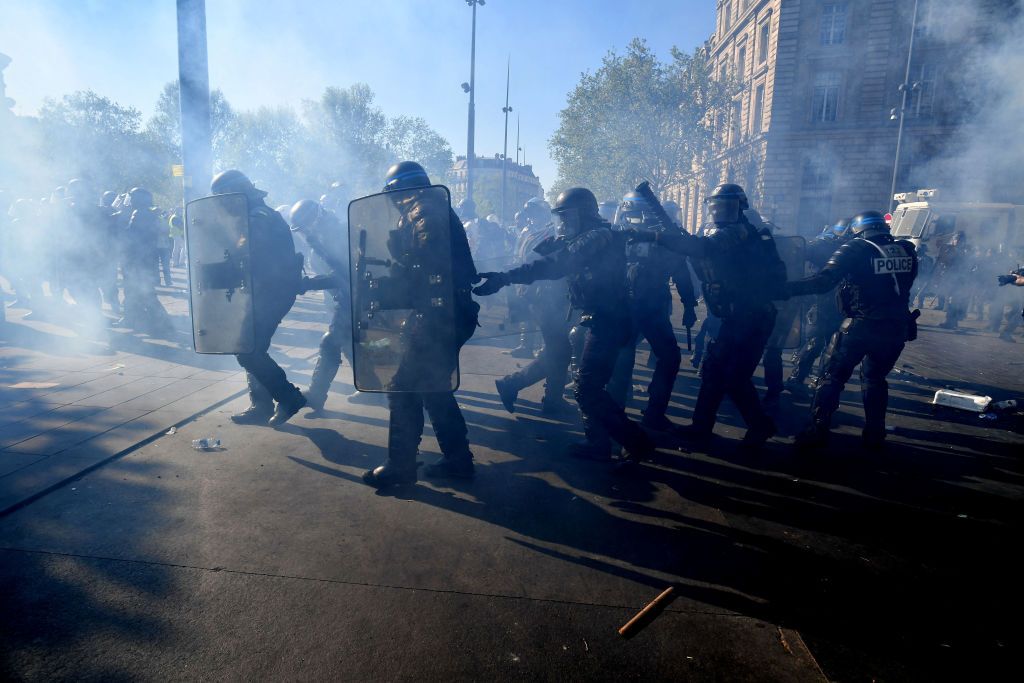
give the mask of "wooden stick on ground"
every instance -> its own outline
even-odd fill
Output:
[[[671,595],[674,591],[674,587],[671,586],[666,589],[648,604],[622,627],[617,632],[622,636],[628,636],[631,632],[643,619],[654,611],[665,605]]]

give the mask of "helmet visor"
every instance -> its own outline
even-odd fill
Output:
[[[708,215],[714,223],[735,223],[739,221],[740,209],[740,203],[738,199],[734,197],[712,197],[707,200]]]
[[[572,238],[580,233],[581,223],[579,213],[577,209],[566,209],[555,212],[558,223],[556,231],[559,236],[568,238]]]

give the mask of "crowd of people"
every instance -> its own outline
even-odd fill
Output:
[[[0,207],[0,273],[9,284],[14,297],[6,306],[26,310],[25,319],[50,321],[78,328],[83,335],[104,342],[109,326],[120,326],[153,336],[170,337],[174,332],[169,316],[157,297],[157,286],[173,287],[171,267],[184,264],[184,231],[179,215],[156,207],[152,192],[138,186],[122,193],[95,190],[85,179],[72,179],[43,198],[4,198]]]
[[[252,284],[251,344],[234,352],[248,379],[250,405],[231,419],[241,424],[280,426],[305,407],[321,415],[344,355],[354,367],[357,355],[370,353],[365,331],[380,319],[396,322],[395,368],[378,377],[366,355],[356,387],[387,393],[390,407],[388,458],[363,476],[368,484],[380,488],[417,481],[417,454],[427,411],[443,455],[426,469],[427,476],[469,478],[474,471],[466,424],[449,382],[457,375],[458,352],[476,330],[481,301],[508,286],[506,323],[521,332],[520,345],[510,352],[528,361],[523,368],[494,382],[497,397],[508,412],[515,412],[520,391],[543,380],[542,413],[558,420],[580,413],[585,439],[571,447],[569,455],[608,463],[619,475],[632,472],[653,453],[656,432],[696,447],[708,443],[724,399],[734,403],[747,427],[740,447],[754,453],[777,433],[771,413],[783,391],[811,398],[810,414],[795,446],[806,453],[826,446],[842,389],[859,366],[864,410],[863,445],[873,450],[884,446],[889,374],[908,341],[916,339],[918,311],[912,302],[929,299],[946,311],[945,327],[954,327],[972,310],[983,316],[1008,341],[1020,322],[1017,300],[993,283],[972,295],[968,286],[991,270],[1001,284],[1024,286],[1024,272],[1009,269],[992,254],[969,249],[964,232],[949,232],[933,261],[925,244],[895,239],[883,214],[871,209],[827,227],[811,241],[782,235],[752,207],[742,186],[729,183],[716,187],[707,200],[708,225],[696,235],[681,229],[678,206],[661,202],[645,182],[616,202],[600,203],[586,187],[567,188],[551,206],[538,197],[525,203],[507,230],[494,217],[478,218],[471,200],[452,210],[445,191],[440,206],[427,173],[416,162],[402,162],[389,169],[383,185],[391,223],[375,228],[386,236],[386,253],[368,257],[365,229],[359,239],[358,264],[350,246],[344,187],[336,182],[325,195],[270,209],[261,191],[238,169],[215,176],[210,195],[241,194],[248,200],[247,258]],[[105,304],[120,324],[155,335],[171,329],[155,287],[171,284],[170,266],[182,264],[185,248],[182,216],[158,209],[147,189],[98,194],[82,180],[73,180],[44,199],[11,201],[3,234],[3,274],[31,317],[62,315],[71,309],[96,322]],[[320,344],[310,386],[303,392],[269,354],[272,337],[300,293],[323,289],[330,322]],[[674,297],[680,301],[692,366],[699,368],[700,386],[689,425],[676,424],[666,415],[683,358],[672,321]],[[653,368],[640,421],[628,417],[638,343],[647,341]],[[783,378],[783,349],[796,348],[789,378]],[[766,391],[760,396],[752,378],[762,363]],[[370,277],[366,262],[385,268],[386,275]],[[700,300],[707,310],[693,340]],[[564,399],[570,377],[576,406]]]

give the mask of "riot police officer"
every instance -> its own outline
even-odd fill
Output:
[[[710,313],[721,319],[721,326],[715,338],[709,343],[702,362],[701,383],[691,424],[675,431],[680,437],[698,443],[710,439],[721,401],[728,395],[740,412],[748,428],[743,440],[745,449],[757,449],[776,433],[775,425],[763,410],[751,378],[762,356],[776,318],[775,300],[785,296],[786,269],[779,256],[770,231],[750,208],[745,192],[738,184],[726,183],[715,188],[706,201],[713,224],[702,238],[679,231],[666,230],[641,236],[663,244],[668,248],[689,256],[701,281],[704,299]]]
[[[285,220],[264,202],[267,193],[257,189],[243,172],[233,169],[218,174],[211,183],[211,194],[243,193],[247,197],[249,208],[250,267],[253,291],[255,342],[253,352],[235,355],[239,365],[245,370],[249,390],[250,406],[241,413],[231,416],[232,421],[241,424],[268,424],[274,427],[283,424],[304,406],[306,401],[298,388],[288,381],[285,372],[269,354],[271,340],[278,326],[293,305],[301,285],[302,256],[296,252],[291,232]]]
[[[784,385],[786,390],[793,394],[804,396],[807,392],[804,382],[810,373],[812,368],[838,329],[844,318],[833,293],[827,292],[815,296],[809,315],[811,319],[805,344],[798,350],[794,362],[794,366]],[[807,262],[817,271],[821,270],[838,247],[850,238],[849,218],[845,218],[826,228],[813,240],[808,244],[806,254]]]
[[[656,362],[648,390],[648,403],[643,413],[642,426],[665,432],[673,426],[665,415],[681,361],[681,355],[671,321],[672,301],[669,285],[670,277],[684,308],[682,323],[687,328],[692,328],[696,320],[696,300],[687,260],[679,257],[660,246],[644,242],[637,242],[627,245],[626,285],[631,313],[630,342],[620,355],[608,389],[620,405],[626,405],[631,393],[637,343],[642,336],[648,341]],[[630,192],[623,197],[615,217],[615,225],[619,230],[653,229],[660,223],[645,199],[636,192]]]
[[[471,298],[471,286],[478,278],[462,223],[454,211],[448,208],[446,217],[429,217],[432,208],[420,206],[415,196],[402,193],[408,204],[400,208],[403,216],[388,242],[392,262],[391,275],[407,287],[416,287],[415,273],[432,271],[422,264],[441,257],[430,249],[438,244],[431,237],[432,220],[448,220],[446,230],[450,244],[445,250],[451,259],[451,275],[454,292],[454,332],[435,330],[436,321],[424,316],[422,323],[409,333],[402,347],[416,350],[400,360],[396,378],[415,386],[417,377],[430,373],[449,376],[456,368],[447,366],[452,356],[449,349],[437,348],[436,339],[450,339],[456,344],[456,355],[476,329],[479,306]],[[426,467],[425,473],[430,476],[468,479],[474,476],[473,456],[469,449],[467,425],[452,391],[423,392],[408,391],[388,393],[390,411],[387,461],[363,474],[364,483],[379,488],[416,482],[417,476],[416,456],[424,425],[424,408],[430,418],[442,455],[440,461]],[[392,166],[386,173],[384,192],[394,192],[430,186],[430,179],[421,165],[411,161],[404,161]]]
[[[787,292],[791,295],[824,293],[840,285],[839,296],[846,319],[832,342],[811,408],[811,424],[797,437],[797,447],[807,450],[827,444],[832,414],[838,409],[840,394],[856,366],[861,365],[861,381],[865,420],[862,436],[866,447],[880,447],[884,442],[888,388],[886,377],[897,361],[907,340],[916,339],[916,321],[908,309],[911,287],[919,269],[914,245],[909,241],[893,239],[883,215],[876,211],[866,211],[851,219],[849,228],[854,238],[838,248],[818,274],[802,280],[788,283]]]
[[[509,412],[514,412],[516,399],[519,392],[541,380],[545,380],[541,412],[546,415],[557,416],[566,412],[569,405],[563,398],[567,370],[570,360],[569,326],[566,314],[568,306],[567,290],[563,280],[545,280],[529,285],[518,285],[514,300],[518,310],[525,310],[525,317],[538,326],[543,340],[543,346],[535,359],[518,371],[496,380],[495,384],[502,403]],[[515,255],[517,264],[529,263],[541,257],[537,250],[545,251],[541,244],[551,244],[556,236],[555,226],[546,219],[551,212],[544,212],[539,200],[531,199],[523,209],[525,224],[517,241]]]
[[[351,343],[351,289],[347,232],[335,213],[322,207],[316,200],[304,199],[297,202],[291,207],[289,215],[292,228],[309,246],[314,256],[320,260],[332,274],[337,286],[325,292],[325,297],[331,297],[331,318],[328,330],[321,339],[309,389],[304,393],[308,407],[312,408],[311,415],[317,416],[322,413],[329,389],[340,367],[341,358],[344,353],[352,366]]]
[[[560,237],[547,256],[539,260],[519,266],[507,272],[481,273],[487,280],[473,291],[482,296],[493,294],[509,284],[528,284],[538,280],[568,277],[571,304],[583,312],[581,323],[587,331],[575,379],[574,393],[584,420],[587,444],[576,450],[579,454],[594,453],[596,457],[610,458],[610,444],[606,443],[608,435],[626,449],[628,458],[616,466],[616,471],[628,471],[654,450],[651,442],[639,425],[628,418],[623,408],[615,402],[606,388],[619,352],[629,343],[631,324],[625,282],[626,233],[615,231],[600,218],[597,200],[589,189],[575,186],[559,194],[552,211],[560,222]]]

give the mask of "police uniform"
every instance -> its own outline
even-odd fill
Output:
[[[815,295],[812,306],[806,342],[797,352],[793,368],[785,384],[788,390],[796,392],[804,392],[803,383],[810,373],[813,366],[827,346],[832,337],[838,330],[844,318],[833,292]],[[837,235],[821,235],[807,246],[807,261],[819,272],[841,243]]]
[[[838,409],[841,392],[856,366],[861,365],[861,387],[865,413],[864,440],[869,445],[878,445],[885,439],[885,414],[888,397],[887,376],[899,358],[914,322],[908,310],[911,287],[919,269],[916,253],[912,242],[893,239],[883,218],[878,212],[867,212],[851,220],[851,229],[858,237],[843,245],[832,255],[822,270],[815,276],[787,284],[790,295],[824,293],[839,285],[838,296],[846,318],[831,345],[812,405],[811,425],[798,437],[798,445],[812,447],[823,444],[827,440],[832,414]]]
[[[703,294],[709,313],[721,319],[721,325],[715,338],[709,342],[702,363],[700,387],[690,427],[679,430],[680,435],[696,441],[704,440],[711,436],[721,402],[728,395],[749,427],[743,441],[746,447],[755,448],[775,434],[775,425],[763,410],[752,380],[775,324],[776,310],[772,300],[784,297],[786,269],[778,254],[771,232],[748,207],[745,194],[739,185],[725,184],[716,188],[709,197],[714,224],[706,229],[703,238],[688,234],[658,233],[658,237],[672,250],[688,255],[700,280]],[[750,221],[753,215],[758,226]]]
[[[631,323],[627,293],[624,287],[626,266],[626,233],[615,231],[599,217],[596,198],[586,188],[570,188],[560,195],[553,209],[568,233],[557,249],[542,259],[520,266],[505,273],[482,274],[489,280],[473,291],[480,295],[492,294],[507,284],[529,284],[535,281],[568,278],[570,299],[573,307],[582,311],[581,323],[587,330],[575,377],[574,394],[582,414],[588,444],[584,451],[608,457],[610,449],[606,442],[609,436],[625,448],[629,457],[621,466],[628,468],[650,453],[654,448],[639,425],[628,418],[623,408],[613,400],[607,389],[618,354],[630,341]]]
[[[331,314],[328,330],[321,339],[310,385],[305,393],[307,405],[318,411],[323,409],[330,387],[340,368],[342,355],[346,356],[352,365],[351,340],[352,336],[350,262],[346,237],[348,233],[335,213],[324,209],[314,224],[307,229],[295,228],[299,235],[306,241],[313,253],[332,273],[337,284],[335,288],[325,291]]]
[[[471,337],[477,325],[479,306],[471,297],[471,286],[478,278],[465,231],[457,215],[448,207],[446,216],[431,219],[429,214],[434,207],[423,205],[423,213],[429,217],[417,223],[403,218],[387,240],[392,261],[390,277],[395,287],[418,297],[429,290],[429,283],[421,280],[438,271],[434,264],[450,260],[454,301],[450,316],[440,309],[421,307],[405,322],[400,346],[404,351],[390,384],[395,387],[435,386],[446,383],[457,369],[451,359],[457,360],[458,351]],[[377,488],[416,482],[416,457],[424,426],[424,409],[429,417],[443,457],[425,469],[428,476],[468,478],[474,475],[473,457],[469,447],[466,422],[452,391],[426,391],[404,390],[388,392],[389,416],[388,459],[381,465],[363,474],[364,482]],[[392,166],[386,173],[385,192],[430,186],[429,177],[418,163],[406,161]],[[430,230],[437,220],[448,220],[447,230]],[[455,354],[441,344],[455,344]]]
[[[287,379],[285,372],[269,354],[272,338],[281,322],[293,305],[300,287],[302,256],[297,254],[290,229],[282,216],[261,201],[256,202],[250,197],[249,222],[250,258],[253,292],[255,343],[253,352],[235,355],[239,364],[246,372],[251,404],[264,422],[274,410],[274,401],[290,416],[306,403],[298,388]]]
[[[684,326],[691,327],[695,321],[696,301],[692,281],[686,259],[673,254],[663,247],[645,242],[638,242],[627,245],[626,290],[628,294],[631,317],[629,339],[617,362],[609,388],[612,397],[621,405],[627,405],[631,396],[637,344],[642,336],[648,341],[656,361],[648,389],[648,401],[642,422],[647,427],[662,430],[672,427],[665,415],[681,362],[681,355],[671,321],[672,299],[669,284],[670,278],[684,307]],[[617,221],[619,228],[644,227],[650,225],[650,221],[636,214],[644,211],[645,203],[632,192],[623,199],[623,208]]]
[[[545,380],[542,413],[553,414],[562,411],[566,405],[562,397],[572,350],[569,341],[569,326],[566,314],[569,306],[566,285],[561,281],[540,281],[531,285],[519,285],[516,298],[526,310],[527,315],[539,328],[544,345],[537,356],[518,371],[496,381],[496,386],[503,403],[510,412],[514,412],[514,405],[518,392],[540,381]],[[543,244],[550,244],[555,237],[554,225],[540,225],[532,221],[522,232],[516,248],[516,260],[521,264],[541,258],[535,250]]]

